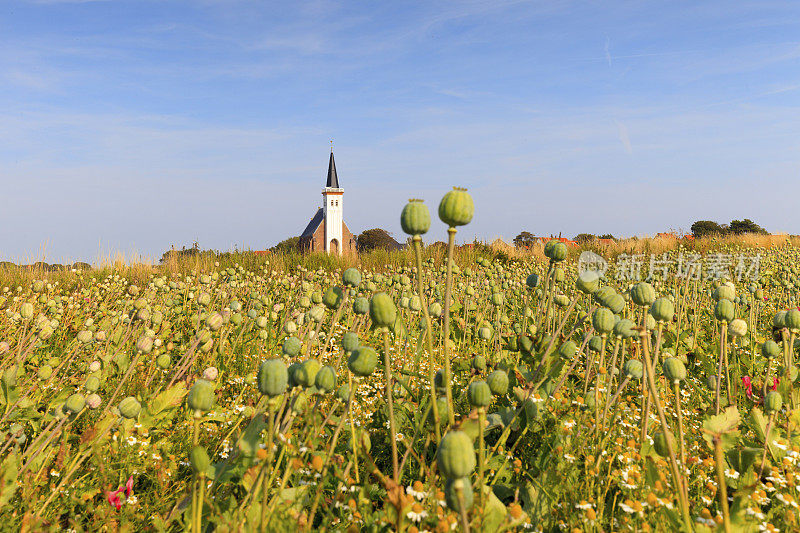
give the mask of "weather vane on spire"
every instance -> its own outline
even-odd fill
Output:
[[[331,152],[333,152],[333,141],[331,138],[330,142],[331,146]]]

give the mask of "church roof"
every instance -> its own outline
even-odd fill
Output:
[[[312,236],[323,221],[323,209],[319,207],[317,211],[305,229],[302,233],[300,237],[302,238]]]
[[[326,188],[340,188],[337,175],[333,152],[331,151],[327,176]]]

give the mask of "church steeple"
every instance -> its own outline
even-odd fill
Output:
[[[340,188],[338,180],[334,158],[333,151],[331,150],[328,169],[327,176],[326,188]]]

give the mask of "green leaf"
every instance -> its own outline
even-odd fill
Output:
[[[507,510],[504,504],[499,500],[490,487],[484,485],[481,489],[486,499],[484,509],[481,520],[481,531],[492,532],[497,531],[506,519]]]

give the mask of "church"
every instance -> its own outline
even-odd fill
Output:
[[[356,253],[356,240],[344,222],[343,213],[343,197],[344,191],[339,182],[335,164],[333,151],[331,151],[328,168],[326,186],[322,191],[323,203],[300,236],[300,249],[305,252],[324,252],[339,255]]]

